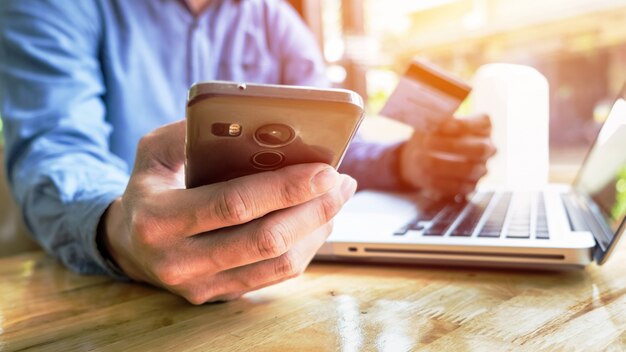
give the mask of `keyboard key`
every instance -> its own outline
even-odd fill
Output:
[[[420,231],[424,229],[424,225],[423,225],[422,221],[418,221],[411,223],[409,227],[409,230],[418,231]]]
[[[408,232],[410,225],[414,222],[410,222],[408,223],[397,230],[392,234],[395,236],[400,236],[404,235]]]
[[[465,202],[463,203],[456,203],[446,206],[440,214],[433,220],[433,224],[427,229],[423,233],[424,236],[443,236],[447,231],[449,227],[455,220],[459,215],[464,208],[466,204]]]
[[[468,209],[464,217],[461,221],[452,231],[450,235],[453,236],[459,236],[468,237],[472,235],[476,226],[479,221],[492,198],[494,193],[484,193],[480,199],[476,202],[473,201],[468,204]]]
[[[507,238],[526,239],[530,238],[530,232],[528,231],[508,231],[507,234]]]
[[[506,230],[507,234],[507,238],[525,239],[530,238],[531,212],[531,193],[518,193],[512,201],[510,206],[512,214],[508,226]]]
[[[491,238],[499,238],[501,234],[501,231],[487,231],[481,230],[481,231],[478,236],[480,237]]]
[[[503,226],[512,196],[512,194],[507,192],[502,194],[494,207],[487,220],[480,231],[477,237],[496,238],[501,236]]]
[[[535,239],[549,239],[549,229],[547,221],[547,217],[544,196],[541,192],[538,197],[537,212],[537,220],[535,232]]]
[[[406,224],[404,225],[394,232],[394,236],[398,236],[405,235],[409,230],[416,231],[420,231],[424,229],[423,222],[431,220],[442,210],[442,208],[434,209],[427,209],[423,211],[419,212],[418,216],[417,216]]]
[[[401,236],[406,234],[409,230],[418,231],[423,230],[424,226],[421,224],[422,220],[420,219],[414,219],[394,232],[393,236]]]

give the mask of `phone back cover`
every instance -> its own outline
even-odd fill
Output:
[[[249,97],[217,96],[206,96],[191,102],[187,108],[186,182],[188,188],[224,181],[243,176],[299,163],[322,162],[338,167],[348,145],[362,119],[362,108],[349,103],[292,99]],[[278,147],[261,146],[253,136],[258,128],[269,124],[282,124],[290,126],[295,132],[295,139],[287,145]],[[253,163],[252,159],[255,154],[266,151],[283,155],[285,160],[273,168],[260,168]],[[236,137],[214,135],[211,130],[213,123],[236,123],[241,125],[241,134]]]

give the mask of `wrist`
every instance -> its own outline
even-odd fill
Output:
[[[139,280],[140,278],[130,260],[128,255],[130,247],[130,236],[127,227],[125,225],[123,208],[121,198],[116,198],[111,204],[102,216],[98,230],[98,246],[104,258],[110,262],[114,267],[133,280]]]
[[[406,141],[399,145],[397,152],[396,165],[395,169],[396,169],[399,186],[400,190],[415,190],[421,188],[416,183],[414,179],[411,175],[409,168],[412,159],[410,147],[408,141]]]

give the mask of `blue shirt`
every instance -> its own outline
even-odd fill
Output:
[[[323,61],[313,37],[290,6],[282,1],[262,0],[213,0],[201,14],[195,16],[182,0],[93,0],[71,1],[36,0],[1,0],[0,5],[0,113],[4,122],[6,147],[5,154],[9,180],[14,196],[22,208],[26,222],[36,238],[48,252],[58,257],[68,267],[78,272],[115,274],[103,259],[96,245],[96,231],[100,218],[110,203],[125,191],[138,140],[145,134],[161,125],[183,118],[187,89],[193,82],[212,79],[280,84],[326,86]],[[393,168],[395,161],[393,148],[358,141],[351,146],[341,169],[356,176],[362,187],[390,188],[398,184]],[[376,177],[367,177],[368,170],[376,170]]]

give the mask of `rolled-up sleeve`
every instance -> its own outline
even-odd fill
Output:
[[[98,58],[101,29],[96,6],[90,1],[65,2],[20,0],[12,1],[0,1],[0,111],[4,124],[7,174],[13,194],[21,208],[28,227],[45,250],[58,258],[68,267],[77,272],[117,274],[100,255],[96,242],[96,232],[100,218],[111,202],[122,194],[128,181],[127,165],[109,151],[108,141],[111,128],[105,119],[106,113],[102,98],[106,93]]]

